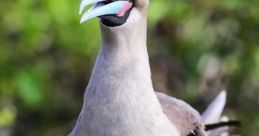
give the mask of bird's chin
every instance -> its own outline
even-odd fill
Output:
[[[126,23],[127,20],[134,6],[134,1],[136,0],[126,0],[129,1],[131,3],[133,3],[133,7],[132,5],[126,12],[119,16],[118,14],[116,15],[107,15],[99,16],[100,20],[101,18],[101,23],[106,26],[110,27],[114,27],[122,25],[125,23]]]
[[[128,10],[123,16],[111,15],[107,15],[101,16],[99,17],[101,21],[102,24],[109,27],[114,27],[119,26],[125,24],[128,19],[131,12],[132,8]]]

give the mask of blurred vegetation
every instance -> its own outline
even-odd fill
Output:
[[[83,93],[89,77],[100,42],[100,32],[97,18],[81,25],[79,23],[78,8],[80,1],[58,0],[9,0],[0,2],[0,111],[0,135],[35,136],[56,136],[68,134],[81,108]],[[259,119],[259,0],[221,0],[217,1],[207,0],[150,0],[149,16],[148,41],[155,89],[165,90],[185,100],[201,111],[203,111],[208,102],[222,89],[226,88],[228,92],[228,100],[226,114],[233,119],[240,119],[244,125],[240,131],[243,136],[258,136]]]

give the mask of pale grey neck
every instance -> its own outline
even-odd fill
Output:
[[[91,77],[95,77],[95,75],[100,75],[100,73],[103,73],[102,77],[97,77],[93,79],[99,78],[104,79],[104,77],[113,77],[116,79],[112,82],[118,81],[119,82],[127,81],[132,82],[136,81],[137,82],[141,81],[141,83],[149,87],[149,89],[152,89],[151,76],[148,56],[146,42],[146,17],[137,22],[133,25],[129,23],[124,26],[112,28],[101,25],[102,37],[102,44],[101,49],[98,56],[94,70]]]
[[[124,26],[112,28],[101,25],[102,37],[102,42],[101,53],[106,52],[104,53],[109,53],[114,57],[121,57],[122,61],[129,61],[131,60],[138,61],[138,59],[142,61],[147,61],[148,65],[149,65],[148,61],[148,56],[146,42],[146,29],[146,18],[143,18],[137,22],[131,23],[129,23]],[[147,72],[149,72],[149,66],[148,67]]]
[[[102,38],[103,43],[101,44],[105,47],[104,48],[108,47],[112,48],[113,47],[117,49],[122,49],[127,48],[128,50],[126,51],[135,51],[141,48],[141,50],[146,50],[146,33],[147,27],[146,18],[142,18],[142,19],[136,22],[130,22],[126,24],[124,25],[126,26],[112,27],[107,27],[101,24]]]

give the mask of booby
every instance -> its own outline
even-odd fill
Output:
[[[82,109],[75,126],[69,136],[186,136],[192,134],[199,136],[206,136],[202,122],[199,113],[186,103],[177,99],[161,93],[155,93],[152,85],[149,61],[146,44],[147,32],[147,11],[149,0],[82,0],[80,7],[80,15],[87,6],[93,4],[92,8],[83,14],[80,22],[82,23],[97,16],[100,20],[101,36],[102,37],[101,48],[98,54],[89,82],[84,95],[84,100]]]

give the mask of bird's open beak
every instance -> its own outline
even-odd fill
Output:
[[[85,8],[86,7],[91,4],[94,4],[87,12],[82,15],[80,22],[81,23],[85,22],[86,21],[95,17],[97,17],[105,15],[112,15],[123,16],[126,12],[127,11],[132,7],[132,3],[130,1],[124,0],[113,1],[109,0],[82,0],[80,7],[79,14],[82,14],[82,13]]]

